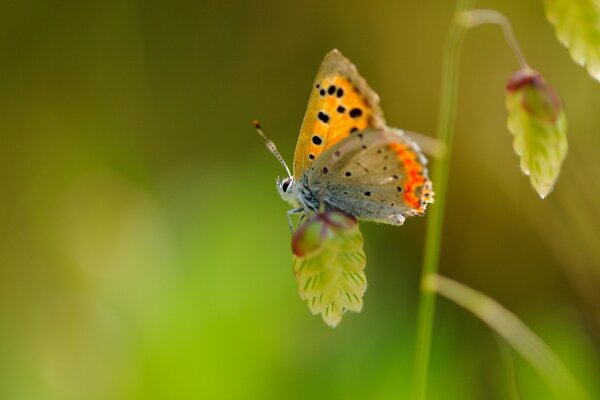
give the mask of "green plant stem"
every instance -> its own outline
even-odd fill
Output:
[[[425,399],[426,388],[435,306],[435,293],[428,290],[422,285],[428,275],[438,271],[441,242],[450,158],[453,138],[456,108],[458,69],[460,48],[467,28],[461,20],[463,13],[471,8],[475,0],[458,0],[452,22],[446,40],[443,59],[442,86],[440,96],[440,107],[436,138],[442,143],[444,150],[434,164],[432,176],[433,186],[436,193],[436,204],[432,208],[428,219],[421,282],[421,289],[417,327],[417,334],[416,351],[413,376],[412,399],[417,400]]]

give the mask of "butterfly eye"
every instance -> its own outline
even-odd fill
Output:
[[[286,179],[282,184],[282,188],[283,192],[287,192],[287,190],[289,187],[291,183],[291,181],[290,179]]]

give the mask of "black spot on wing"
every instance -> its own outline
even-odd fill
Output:
[[[328,123],[330,117],[325,113],[323,111],[319,111],[318,116],[317,116],[319,120],[320,120],[324,123]]]
[[[359,108],[353,108],[352,110],[351,108],[349,115],[353,118],[357,118],[361,116],[362,114],[362,110]]]

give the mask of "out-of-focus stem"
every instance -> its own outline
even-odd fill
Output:
[[[431,209],[428,219],[422,275],[422,283],[428,275],[438,271],[448,176],[455,121],[459,57],[460,50],[467,27],[461,20],[464,12],[472,7],[474,0],[458,0],[452,22],[446,38],[443,59],[442,84],[440,99],[439,117],[436,133],[437,138],[442,144],[444,151],[435,162],[432,174],[433,187],[436,193],[436,203]],[[422,286],[420,295],[417,328],[417,338],[415,360],[413,374],[412,399],[421,400],[425,398],[435,306],[435,294]]]

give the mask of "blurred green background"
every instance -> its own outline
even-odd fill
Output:
[[[299,298],[291,270],[290,238],[283,204],[275,191],[274,178],[284,173],[249,123],[257,117],[289,163],[314,76],[324,53],[336,47],[351,59],[380,95],[388,124],[432,135],[436,125],[442,46],[453,8],[453,1],[290,2],[270,1],[7,1],[0,8],[0,395],[4,399],[402,399],[409,395],[414,346],[418,280],[426,218],[412,218],[401,228],[363,224],[369,285],[362,314],[347,314],[337,329],[328,328]],[[562,95],[569,120],[570,151],[555,191],[542,202],[520,171],[505,124],[504,84],[518,66],[497,27],[480,27],[469,33],[463,49],[456,141],[453,156],[440,272],[488,294],[516,313],[553,348],[595,399],[600,395],[600,154],[600,85],[571,61],[543,16],[543,0],[480,1],[477,6],[498,9],[509,17],[527,58]],[[429,385],[429,399],[510,399],[510,375],[492,334],[482,323],[446,300],[438,301]],[[551,398],[540,377],[514,354],[516,383],[523,399]]]

